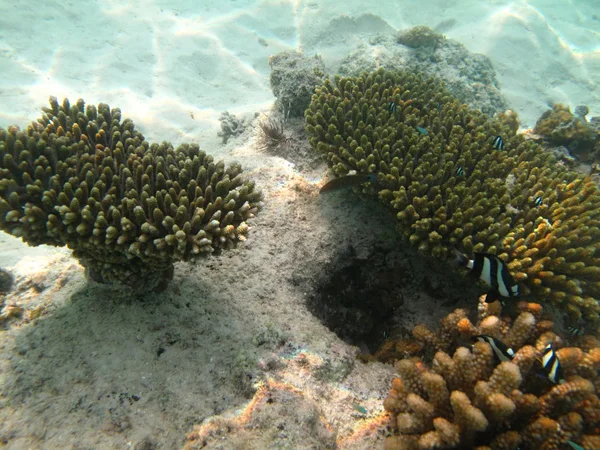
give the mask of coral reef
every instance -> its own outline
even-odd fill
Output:
[[[398,33],[397,40],[398,43],[412,48],[429,47],[434,48],[441,44],[446,38],[441,34],[437,33],[427,26],[417,26]]]
[[[234,164],[226,168],[223,162],[215,162],[195,144],[183,144],[175,150],[169,143],[149,144],[130,119],[121,120],[121,111],[104,104],[84,106],[82,99],[71,105],[66,98],[61,105],[51,96],[49,108],[44,108],[44,115],[23,130],[15,126],[0,130],[0,229],[22,239],[31,246],[45,244],[70,247],[92,279],[103,282],[116,282],[141,290],[163,287],[172,276],[174,261],[191,259],[233,247],[236,242],[245,239],[248,231],[246,220],[254,216],[260,206],[260,194],[252,182],[244,180],[240,165]]]
[[[321,84],[325,77],[323,60],[318,55],[310,58],[296,51],[285,51],[270,57],[269,62],[271,69],[270,82],[273,93],[277,100],[275,106],[285,117],[302,117],[311,100],[312,95],[316,86]]]
[[[510,129],[512,133],[516,134],[518,131],[520,126],[520,122],[517,113],[511,110],[507,110],[496,114],[494,117],[504,125]]]
[[[226,144],[231,137],[235,137],[241,135],[245,130],[246,124],[244,119],[240,120],[236,116],[226,111],[220,115],[219,120],[221,124],[221,131],[216,134],[222,138],[223,144]]]
[[[400,33],[401,36],[410,37],[406,44],[399,43],[396,35],[391,34],[387,37],[382,37],[368,46],[360,46],[341,61],[336,72],[344,76],[357,77],[366,71],[374,71],[380,68],[391,70],[406,70],[414,73],[418,72],[444,81],[449,92],[460,101],[475,109],[479,110],[491,117],[506,110],[508,106],[500,91],[500,86],[490,60],[485,55],[469,52],[465,46],[452,39],[448,39],[426,27],[417,27]]]
[[[585,117],[590,110],[585,106],[580,106],[576,108],[576,113],[572,114],[569,107],[561,104],[553,104],[551,109],[544,112],[537,121],[533,131],[551,145],[558,146],[562,145],[568,147],[572,154],[582,161],[587,162],[592,162],[598,149],[599,135],[593,127],[589,125]]]
[[[381,69],[373,73],[351,78],[337,77],[318,88],[306,113],[307,129],[312,147],[327,155],[328,163],[337,176],[345,176],[352,170],[362,174],[376,174],[377,180],[366,192],[377,193],[379,199],[396,213],[400,231],[406,239],[424,253],[446,259],[455,247],[464,253],[485,252],[496,254],[507,263],[515,279],[543,300],[548,299],[566,309],[573,316],[597,320],[600,309],[596,297],[600,295],[600,260],[595,252],[600,248],[600,195],[596,184],[561,165],[538,145],[515,134],[514,127],[488,117],[459,103],[435,80],[404,72],[392,72]],[[494,149],[491,142],[500,135],[504,142],[504,150]]]
[[[600,402],[596,388],[600,381],[597,372],[600,367],[600,345],[594,337],[586,336],[577,339],[574,346],[560,348],[556,353],[567,380],[562,384],[554,384],[540,374],[539,358],[549,342],[561,347],[563,340],[552,332],[553,322],[544,317],[540,304],[520,302],[518,306],[520,313],[514,320],[501,316],[500,303],[486,304],[482,296],[480,300],[478,321],[473,325],[464,310],[457,310],[442,320],[442,327],[435,332],[420,324],[413,331],[414,341],[436,350],[434,356],[400,360],[396,367],[400,377],[393,380],[391,392],[384,402],[384,407],[391,415],[395,434],[386,440],[385,450],[462,448],[487,449],[568,449],[567,440],[588,448],[600,448]],[[489,343],[478,342],[470,347],[460,346],[459,342],[481,334],[489,335],[511,346],[515,353],[512,361],[496,362]]]

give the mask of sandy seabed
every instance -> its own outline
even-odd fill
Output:
[[[350,345],[329,329],[308,305],[331,275],[356,259],[372,265],[400,261],[402,283],[395,283],[403,299],[395,318],[406,329],[419,322],[433,323],[457,304],[448,305],[429,288],[452,295],[454,280],[414,256],[398,239],[393,218],[379,205],[364,202],[347,192],[317,193],[327,168],[312,157],[291,161],[258,151],[251,129],[223,146],[217,134],[221,111],[250,116],[270,110],[273,100],[268,81],[268,56],[287,49],[301,49],[308,55],[319,53],[330,66],[377,30],[347,31],[336,18],[371,13],[398,30],[425,23],[491,58],[507,102],[518,113],[524,126],[532,126],[550,102],[589,105],[592,115],[600,115],[600,93],[594,81],[600,73],[600,22],[592,2],[504,1],[463,1],[451,8],[441,1],[385,2],[366,8],[362,2],[201,2],[53,2],[35,3],[1,2],[0,7],[0,127],[33,120],[50,94],[120,107],[150,141],[195,142],[219,159],[240,162],[264,193],[265,207],[251,223],[250,239],[235,250],[194,265],[177,263],[174,280],[165,292],[138,297],[85,281],[83,270],[67,249],[30,248],[9,236],[0,234],[0,264],[16,275],[16,285],[4,302],[23,309],[0,329],[0,446],[12,449],[97,448],[171,449],[177,448],[252,449],[380,448],[386,431],[382,405],[395,370],[390,365],[357,361],[364,344]],[[288,130],[300,154],[311,155],[298,122],[290,122]],[[374,253],[386,255],[383,262],[374,260]],[[476,301],[465,295],[464,304]]]

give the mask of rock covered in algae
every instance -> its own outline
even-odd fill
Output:
[[[261,204],[261,196],[252,182],[243,179],[241,167],[236,163],[226,168],[223,162],[215,162],[195,144],[182,144],[176,149],[169,143],[149,144],[130,119],[121,120],[121,111],[104,104],[84,106],[82,99],[71,105],[66,98],[61,105],[51,96],[50,106],[39,119],[23,130],[15,126],[0,130],[0,228],[33,246],[44,244],[70,247],[92,278],[98,281],[122,283],[141,291],[164,285],[172,277],[174,261],[191,259],[233,247],[237,241],[244,240],[248,232],[247,220],[254,216]]]
[[[587,121],[585,117],[590,110],[585,106],[580,106],[576,108],[575,114],[572,113],[569,107],[561,104],[553,104],[551,109],[544,112],[537,121],[533,132],[543,137],[550,145],[567,146],[571,152],[581,160],[587,162],[593,161],[595,154],[600,148],[599,144],[600,138],[598,133]]]
[[[299,52],[293,51],[285,51],[269,57],[269,64],[271,68],[270,83],[274,95],[277,99],[276,108],[286,117],[302,117],[309,103],[315,87],[323,82],[325,75],[325,69],[322,59],[318,56],[308,57]]]
[[[443,43],[446,38],[442,34],[438,33],[426,26],[417,26],[407,30],[399,31],[397,38],[398,43],[412,48],[429,47],[434,48]]]
[[[344,176],[352,170],[362,174],[375,174],[377,180],[370,188],[396,214],[400,231],[406,239],[424,253],[446,259],[455,247],[466,253],[485,252],[496,254],[507,263],[514,277],[542,300],[549,300],[568,310],[572,316],[597,320],[600,308],[596,299],[600,296],[600,203],[600,193],[589,177],[582,177],[561,165],[538,145],[515,134],[515,127],[506,121],[492,120],[480,112],[459,103],[434,79],[404,72],[380,70],[357,77],[337,78],[318,87],[306,114],[306,126],[312,145],[327,156],[328,163],[337,176]],[[496,136],[502,136],[505,149],[499,150],[492,145]]]
[[[419,26],[399,32],[397,36],[392,34],[383,36],[367,45],[360,46],[341,61],[337,70],[342,76],[353,77],[359,76],[366,71],[373,71],[380,68],[418,72],[443,80],[448,91],[459,100],[491,117],[506,110],[508,106],[500,90],[500,85],[490,59],[484,55],[471,52],[461,43],[426,27]]]

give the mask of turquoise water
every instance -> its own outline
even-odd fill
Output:
[[[359,2],[266,1],[262,2],[205,2],[199,7],[193,2],[47,2],[16,7],[8,1],[1,4],[0,51],[0,126],[32,119],[48,95],[80,97],[95,103],[102,101],[122,108],[138,123],[148,123],[146,133],[153,139],[195,136],[216,125],[217,116],[224,110],[239,112],[268,107],[273,99],[268,80],[270,55],[289,49],[301,50],[310,55],[318,53],[332,66],[358,44],[378,34],[419,25],[427,25],[464,44],[470,51],[487,55],[496,69],[504,94],[526,124],[532,125],[547,103],[559,101],[573,105],[586,104],[596,113],[600,101],[594,81],[600,66],[598,6],[590,1],[463,1],[451,7],[443,1],[380,2],[366,6]],[[359,18],[355,23],[337,20],[344,17]],[[194,112],[195,120],[189,120],[189,112]]]

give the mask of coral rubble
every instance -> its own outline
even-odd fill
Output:
[[[600,307],[595,298],[600,295],[600,259],[595,252],[600,249],[600,193],[596,184],[561,165],[538,145],[516,134],[514,120],[490,119],[480,112],[460,104],[435,80],[404,72],[379,71],[357,77],[328,79],[318,88],[305,114],[311,145],[327,156],[328,163],[338,177],[353,171],[363,174],[375,174],[378,180],[369,189],[396,213],[400,231],[406,239],[424,253],[444,259],[456,248],[466,253],[485,252],[496,254],[507,263],[516,280],[543,300],[547,299],[567,309],[572,316],[597,320]],[[504,150],[495,149],[492,144],[497,135],[503,138]]]
[[[233,247],[236,242],[245,239],[248,231],[246,220],[254,216],[260,206],[261,196],[252,182],[244,180],[240,165],[234,164],[226,168],[223,162],[215,162],[195,144],[183,144],[175,150],[170,143],[149,144],[130,119],[121,120],[121,111],[104,104],[84,106],[82,99],[71,105],[66,98],[61,106],[56,98],[50,97],[50,108],[44,108],[44,114],[23,131],[15,126],[0,130],[0,229],[22,239],[31,246],[46,244],[69,247],[87,270],[90,277],[98,281],[126,284],[137,290],[163,287],[172,275],[174,261],[190,259]]]
[[[413,330],[414,339],[422,345],[432,345],[437,350],[433,358],[400,360],[396,367],[400,377],[393,380],[391,391],[383,406],[392,415],[393,436],[388,437],[385,446],[386,450],[463,448],[488,449],[568,449],[567,440],[587,448],[600,448],[600,402],[597,393],[600,352],[599,342],[591,336],[580,337],[575,346],[563,347],[556,352],[567,379],[563,384],[554,384],[539,374],[541,353],[548,343],[562,345],[562,339],[552,332],[552,322],[543,317],[541,305],[522,302],[518,305],[520,313],[514,320],[500,316],[499,303],[488,305],[481,298],[478,322],[471,323],[464,310],[457,310],[442,321],[442,327],[436,333],[421,324]],[[516,353],[511,361],[496,362],[489,343],[478,342],[471,346],[460,346],[459,342],[481,334],[487,334],[510,345]]]

